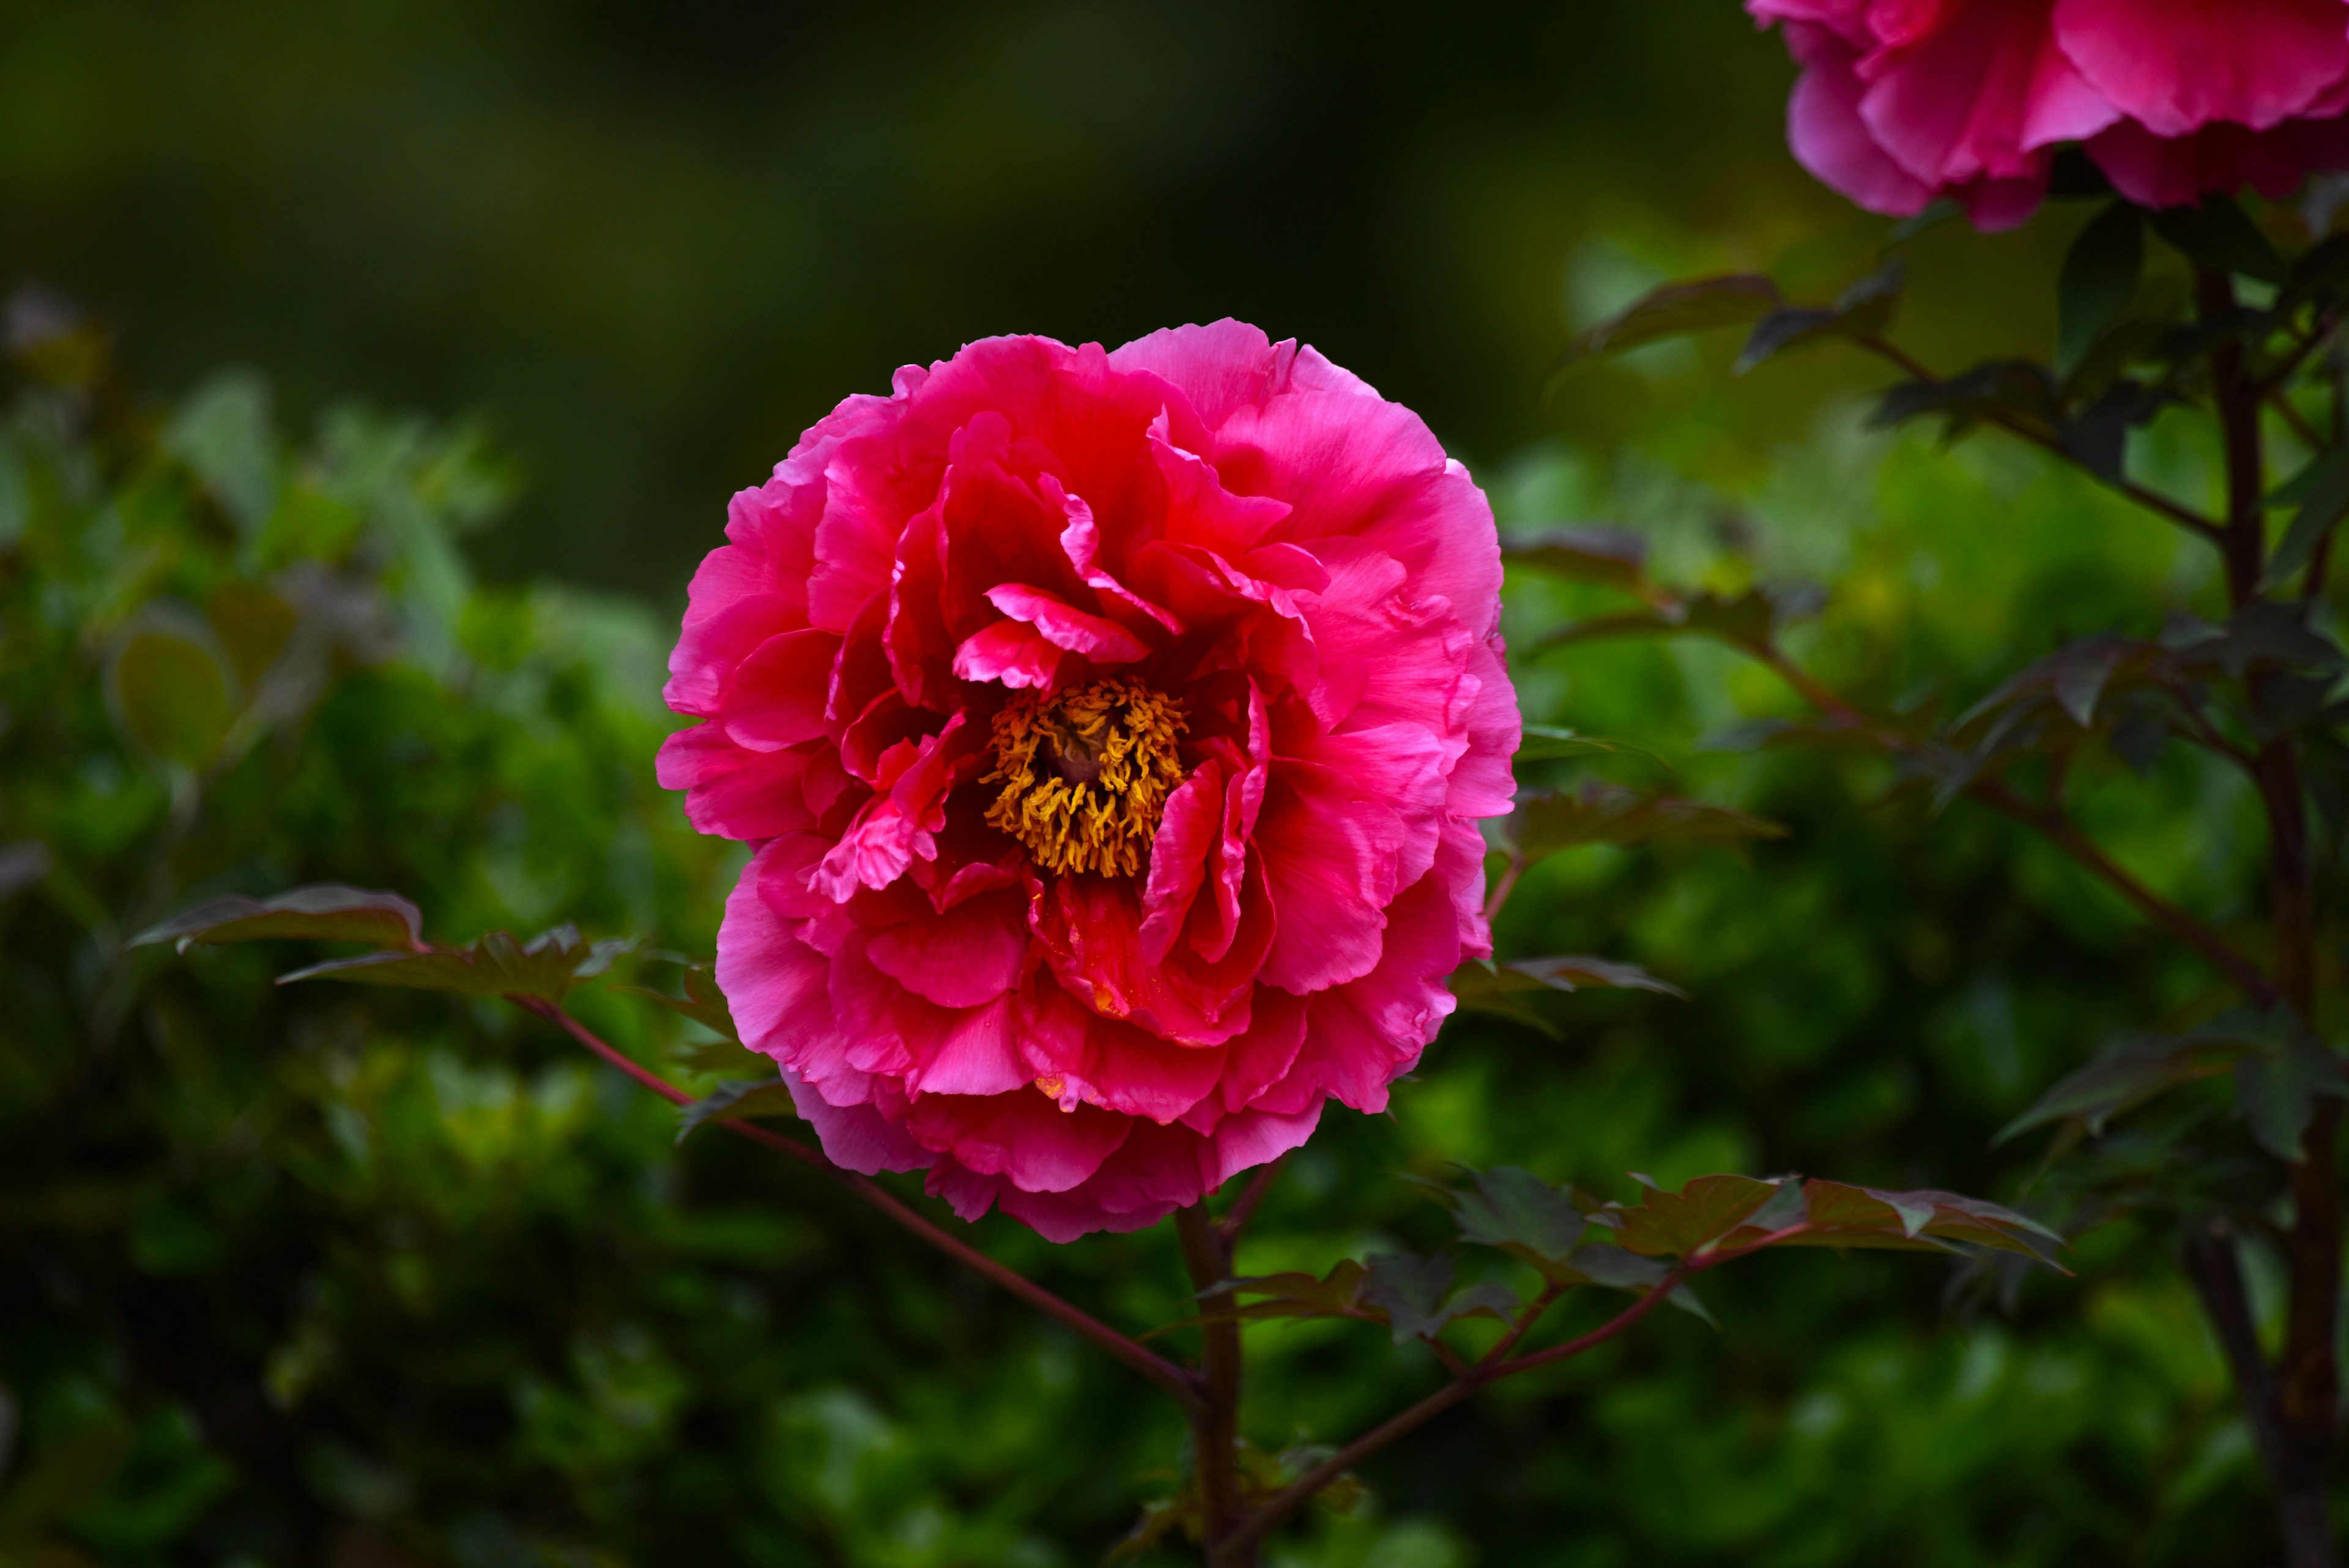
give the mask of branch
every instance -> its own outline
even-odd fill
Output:
[[[2085,463],[2051,433],[2007,413],[1993,410],[1985,415],[1990,421],[2090,474],[2105,485],[2215,545],[2222,543],[2224,531],[2218,523],[2192,509],[2125,478],[2107,478]],[[1914,379],[1930,386],[1941,386],[1942,380],[1898,347],[1880,337],[1870,337],[1854,339],[1860,346],[1887,359]]]
[[[1092,1342],[1168,1393],[1189,1413],[1201,1407],[1202,1394],[1197,1376],[1153,1352],[1024,1276],[937,1227],[870,1179],[840,1168],[803,1143],[744,1121],[719,1122],[725,1131],[783,1154],[820,1172],[919,1239]],[[557,1004],[534,997],[510,994],[506,1000],[559,1027],[587,1049],[661,1097],[682,1106],[693,1096],[640,1065],[601,1039]]]
[[[2058,809],[2035,805],[1999,779],[1975,779],[1964,793],[2041,833],[2149,919],[2171,930],[2231,979],[2249,996],[2267,1006],[2278,995],[2274,984],[2257,964],[2231,946],[2217,931],[2153,891],[2113,860]],[[1791,659],[1773,643],[1735,642],[1775,672],[1801,697],[1842,727],[1866,732],[1884,749],[1913,756],[1922,755],[1922,748],[1911,737],[1881,727]]]

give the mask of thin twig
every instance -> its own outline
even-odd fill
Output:
[[[1526,857],[1520,852],[1512,852],[1509,862],[1492,889],[1484,909],[1484,917],[1488,927],[1495,920],[1527,866]]]
[[[2313,452],[2321,452],[2326,444],[2292,402],[2281,388],[2270,390],[2267,396],[2268,406],[2278,415],[2299,440]]]
[[[2034,805],[2001,780],[1979,778],[1967,784],[1965,794],[2041,833],[2152,920],[2171,930],[2225,973],[2248,995],[2266,1005],[2277,996],[2274,984],[2255,962],[2232,947],[2214,929],[2156,893],[2116,863],[2060,811]],[[1843,728],[1864,732],[1885,749],[1918,757],[1924,750],[1913,738],[1878,724],[1791,659],[1773,643],[1733,643],[1770,668],[1799,695]]]
[[[1087,1338],[1171,1395],[1188,1412],[1199,1407],[1202,1397],[1198,1378],[1030,1280],[937,1227],[873,1180],[833,1165],[819,1152],[796,1140],[742,1120],[719,1123],[728,1132],[785,1155],[825,1175],[907,1231]],[[692,1096],[640,1065],[601,1039],[560,1006],[541,998],[514,994],[506,999],[562,1029],[575,1041],[657,1095],[680,1106],[691,1103]]]

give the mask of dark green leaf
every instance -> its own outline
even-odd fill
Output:
[[[2134,296],[2141,271],[2144,248],[2142,211],[2127,202],[2113,202],[2081,231],[2066,254],[2058,281],[2058,344],[2055,362],[2059,374],[2070,375],[2105,328],[2109,326]]]
[[[1953,438],[1984,420],[2007,419],[2054,429],[2060,421],[2060,408],[2055,383],[2046,368],[2033,362],[2016,359],[1986,362],[1950,379],[1905,382],[1885,393],[1869,422],[1877,428],[1891,428],[1929,413],[1945,416]]]
[[[1212,1322],[1257,1320],[1295,1317],[1344,1317],[1366,1321],[1384,1321],[1384,1314],[1362,1304],[1368,1270],[1353,1260],[1342,1260],[1322,1279],[1299,1272],[1241,1278],[1229,1282],[1233,1295],[1259,1298],[1154,1328],[1143,1338]]]
[[[437,949],[419,953],[387,951],[321,963],[279,977],[279,984],[317,979],[477,995],[525,995],[558,1002],[577,981],[603,972],[616,956],[634,944],[622,939],[585,943],[575,929],[565,924],[524,943],[508,932],[497,929],[458,950]]]
[[[1932,1190],[1898,1192],[1814,1179],[1804,1184],[1805,1202],[1811,1231],[1785,1240],[1781,1245],[1916,1251],[1952,1251],[1966,1246],[1987,1248],[2030,1258],[2065,1272],[2056,1262],[2050,1245],[2061,1246],[2063,1238],[2036,1220],[1985,1200]]]
[[[1762,317],[1780,302],[1778,289],[1767,279],[1757,275],[1735,275],[1662,286],[1614,317],[1585,331],[1570,344],[1553,368],[1553,376],[1589,358],[1619,353],[1654,341],[1749,323]]]
[[[1520,1168],[1502,1167],[1471,1173],[1472,1189],[1447,1189],[1464,1240],[1484,1245],[1510,1250],[1533,1261],[1562,1262],[1573,1252],[1588,1222],[1570,1192],[1554,1187]]]
[[[1432,1338],[1450,1323],[1471,1315],[1504,1320],[1521,1304],[1513,1293],[1492,1282],[1476,1283],[1453,1292],[1454,1262],[1448,1253],[1424,1257],[1410,1254],[1381,1253],[1371,1256],[1361,1299],[1364,1304],[1384,1313],[1394,1344],[1401,1345],[1413,1338]]]
[[[1890,325],[1905,279],[1905,265],[1898,257],[1847,288],[1829,308],[1789,306],[1772,311],[1756,324],[1735,365],[1736,373],[1744,373],[1788,348],[1837,337],[1851,340],[1879,337]]]
[[[2247,1052],[2281,1051],[2293,1030],[2281,1011],[2264,1014],[2235,1008],[2184,1033],[2136,1036],[2124,1040],[2051,1087],[1996,1135],[1994,1147],[2036,1127],[2071,1120],[2090,1136],[2100,1136],[2110,1120],[2178,1086],[2222,1073]]]
[[[2298,1033],[2279,1050],[2248,1052],[2235,1064],[2236,1108],[2247,1120],[2256,1141],[2269,1153],[2282,1160],[2297,1161],[2304,1158],[2303,1137],[2318,1097],[2342,1097],[2349,1094],[2341,1057],[2326,1046]]]
[[[1613,1244],[1601,1242],[1579,1246],[1557,1268],[1545,1271],[1556,1284],[1588,1284],[1645,1295],[1670,1273],[1671,1266],[1656,1259],[1639,1256]],[[1667,1298],[1669,1303],[1717,1328],[1718,1324],[1690,1286],[1682,1282]]]
[[[2270,498],[2270,504],[2297,503],[2300,507],[2266,570],[2264,581],[2271,587],[2284,581],[2308,561],[2317,547],[2349,511],[2349,447],[2338,447],[2322,454]]]
[[[779,1079],[721,1082],[710,1094],[679,1107],[676,1141],[680,1144],[698,1127],[707,1122],[719,1122],[766,1116],[797,1117],[798,1112],[788,1085]]]
[[[2165,208],[2151,214],[2152,225],[2160,235],[2198,265],[2279,285],[2287,281],[2289,269],[2271,241],[2231,199],[2222,194],[2210,196],[2199,207]]]
[[[267,940],[310,940],[360,942],[413,949],[422,946],[419,909],[397,893],[317,883],[262,900],[233,895],[212,899],[178,914],[133,938],[131,946],[172,941],[182,953],[191,946]]]
[[[689,1019],[739,1046],[740,1035],[725,997],[718,987],[711,966],[704,964],[686,965],[683,975],[684,996],[680,998],[644,986],[615,986],[616,991],[647,997]]]
[[[2125,477],[2127,431],[2147,424],[2173,398],[2166,389],[2123,378],[2116,381],[2062,428],[2061,441],[2064,451],[2106,483],[2119,483]]]

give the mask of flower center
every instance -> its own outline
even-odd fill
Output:
[[[1185,776],[1175,745],[1187,725],[1178,703],[1133,680],[1112,680],[1067,691],[1048,699],[1029,692],[1014,697],[992,721],[997,767],[980,781],[1004,784],[985,817],[989,825],[1020,841],[1040,866],[1053,872],[1133,876],[1140,871],[1169,794]]]

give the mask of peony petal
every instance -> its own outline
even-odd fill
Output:
[[[1980,182],[2024,182],[2033,192],[2044,192],[2048,170],[2044,149],[2050,141],[2084,137],[2112,122],[2118,113],[2086,88],[2055,43],[2048,17],[2049,0],[1971,0],[1967,4],[1911,7],[1917,18],[1857,63],[1857,70],[1868,86],[1858,109],[1872,139],[1911,176],[1940,191]],[[2003,217],[2023,200],[2023,191],[1994,193]]]
[[[798,1113],[814,1127],[825,1156],[835,1165],[865,1176],[919,1168],[930,1163],[931,1155],[870,1104],[834,1106],[789,1067],[781,1074]]]
[[[978,1175],[1003,1175],[1016,1188],[1028,1192],[1063,1192],[1089,1178],[1125,1139],[1136,1124],[1133,1119],[1083,1105],[1067,1112],[1032,1087],[988,1096],[926,1095],[908,1107],[905,1129],[923,1147],[953,1156],[959,1164]]]
[[[953,654],[952,671],[960,679],[975,682],[998,681],[1009,688],[1044,690],[1052,685],[1063,657],[1062,649],[1052,643],[1036,628],[1015,619],[996,622],[963,641]]]
[[[1168,796],[1151,847],[1149,873],[1141,898],[1140,953],[1145,964],[1158,965],[1183,928],[1206,875],[1207,850],[1216,843],[1224,809],[1224,777],[1220,766],[1209,762],[1197,768]]]
[[[1173,1121],[1216,1091],[1228,1054],[1226,1046],[1196,1047],[1174,1044],[1124,1023],[1090,1012],[1049,982],[1039,989],[1023,1017],[1022,1045],[1030,1076],[1065,1110],[1083,1104],[1163,1124]]]
[[[870,937],[852,937],[832,958],[829,994],[842,1031],[851,1039],[847,1060],[860,1070],[897,1079],[908,1096],[989,1096],[1026,1087],[1031,1077],[1016,1043],[1014,999],[1001,994],[982,1004],[960,1008],[934,1005],[885,974],[870,961]]]
[[[1098,664],[1128,663],[1145,658],[1152,650],[1121,625],[1070,606],[1046,591],[1018,583],[1005,583],[988,589],[986,597],[1004,615],[1034,627],[1037,632],[1056,648],[1084,655]]]
[[[762,840],[814,826],[819,814],[809,809],[803,788],[804,774],[821,754],[813,745],[776,752],[753,752],[736,744],[718,723],[704,723],[676,733],[666,739],[657,759],[657,778],[664,788],[687,790],[685,815],[698,832],[740,840]]]
[[[2349,119],[2336,118],[2322,120],[2293,120],[2263,132],[2220,123],[2177,139],[2158,138],[2132,122],[2122,122],[2091,140],[2085,149],[2122,195],[2140,205],[2155,208],[2196,204],[2211,192],[2231,192],[2248,184],[2272,201],[2288,197],[2311,171],[2349,168]]]
[[[2155,137],[2177,138],[2221,121],[2261,131],[2311,110],[2349,74],[2349,28],[2338,0],[2054,0],[2052,31],[2064,53],[2105,100]]]
[[[924,917],[874,932],[865,952],[875,969],[914,993],[943,1007],[974,1007],[1009,992],[1017,984],[1030,939],[1025,919],[1025,898],[1015,888],[966,899],[942,914],[924,910]]]
[[[1891,216],[1914,216],[1932,200],[1933,188],[1909,172],[1880,145],[1859,113],[1865,87],[1856,73],[1857,51],[1851,41],[1829,29],[1790,23],[1785,30],[1789,51],[1804,68],[1787,105],[1787,139],[1795,161],[1813,176],[1868,211]]]
[[[842,640],[836,634],[810,628],[782,633],[766,639],[739,663],[721,688],[717,710],[730,739],[755,751],[774,751],[825,734],[825,701]]]

